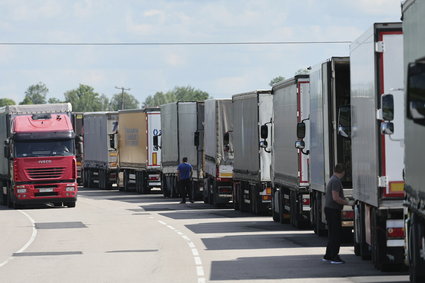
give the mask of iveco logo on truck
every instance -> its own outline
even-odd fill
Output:
[[[52,160],[39,160],[38,163],[41,164],[47,164],[52,163]]]

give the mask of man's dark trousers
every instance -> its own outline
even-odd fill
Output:
[[[190,196],[189,197],[190,202],[191,201],[193,200],[192,195],[192,183],[190,179],[179,180],[180,190],[180,191],[182,198],[182,202],[186,202],[186,195]]]
[[[325,207],[325,213],[328,229],[328,242],[326,250],[325,259],[334,259],[338,256],[341,244],[342,231],[341,220],[341,210]]]

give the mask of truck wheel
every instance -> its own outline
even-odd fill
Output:
[[[416,213],[412,213],[412,219],[409,226],[409,250],[408,248],[409,256],[409,272],[410,282],[414,283],[425,282],[425,262],[420,256],[420,250],[425,248],[419,244],[422,243],[422,239],[425,235],[425,231],[424,222],[420,221],[420,217]]]
[[[70,208],[74,208],[76,206],[76,202],[74,201],[70,202],[65,202],[64,205]]]
[[[385,237],[382,232],[381,217],[382,217],[374,207],[371,213],[372,216],[373,214],[371,226],[372,233],[371,238],[372,236],[372,254],[371,252],[372,262],[377,270],[385,271],[389,269],[389,265],[385,263],[385,257],[386,257],[384,244],[386,243]]]

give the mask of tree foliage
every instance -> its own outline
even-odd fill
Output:
[[[120,93],[114,94],[111,100],[110,104],[110,108],[115,111],[123,109],[135,109],[139,108],[139,101],[132,95],[125,92],[124,93]]]
[[[304,69],[300,69],[294,74],[296,75],[309,74],[309,69],[305,68]]]
[[[275,84],[277,84],[277,83],[285,80],[285,78],[281,76],[278,76],[274,78],[269,82],[269,86],[271,87]]]
[[[59,99],[54,97],[55,98],[49,98],[48,101],[49,104],[63,103],[64,102]]]
[[[0,101],[0,107],[6,106],[9,105],[16,105],[15,101],[11,99],[7,98],[1,98]]]
[[[147,97],[144,103],[144,107],[152,107],[159,106],[163,104],[179,101],[203,101],[211,97],[208,93],[194,88],[190,86],[184,87],[176,87],[172,90],[165,93],[159,92],[155,93],[155,95]]]
[[[94,90],[91,86],[80,84],[78,88],[73,90],[68,91],[64,94],[65,98],[65,102],[71,103],[73,111],[78,112],[88,112],[103,111],[108,110],[108,104],[106,100],[106,104],[104,100],[108,98],[104,95],[100,96],[98,93],[94,92]]]
[[[27,90],[25,92],[25,96],[22,102],[20,102],[21,105],[26,104],[45,104],[46,102],[46,96],[49,90],[45,84],[41,82],[37,83],[37,84],[29,86]]]

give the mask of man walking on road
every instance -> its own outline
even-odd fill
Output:
[[[182,163],[178,165],[177,170],[177,178],[178,184],[180,188],[180,192],[182,197],[182,201],[180,203],[184,204],[185,202],[186,204],[186,195],[190,196],[189,197],[189,202],[193,203],[191,180],[193,171],[192,167],[188,162],[187,156],[182,159]]]
[[[334,168],[334,173],[328,183],[326,188],[325,213],[328,229],[328,242],[325,255],[322,260],[334,264],[341,264],[345,263],[339,256],[339,252],[341,244],[342,236],[341,213],[344,205],[352,205],[352,203],[345,199],[341,180],[345,174],[345,170],[343,164],[336,164]]]

